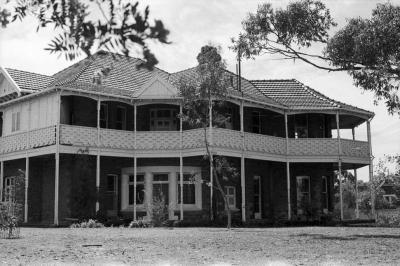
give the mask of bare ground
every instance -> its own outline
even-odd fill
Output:
[[[0,264],[27,264],[44,265],[65,264],[118,265],[122,264],[139,265],[254,265],[400,265],[400,229],[382,228],[305,227],[301,228],[271,228],[261,229],[257,228],[235,229],[229,231],[221,228],[182,228],[166,229],[162,228],[140,229],[116,228],[90,229],[55,229],[21,228],[22,238],[12,240],[0,239]]]

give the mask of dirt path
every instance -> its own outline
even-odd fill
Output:
[[[89,229],[48,229],[26,228],[21,229],[22,238],[14,240],[0,240],[0,264],[34,264],[38,265],[49,264],[74,264],[117,265],[121,264],[140,265],[217,265],[396,265],[400,265],[400,229],[376,228],[348,228],[334,227],[330,228],[314,227],[299,228],[235,229],[230,231],[214,228],[137,229],[117,228]]]

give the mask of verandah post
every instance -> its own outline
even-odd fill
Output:
[[[246,205],[245,176],[245,159],[244,155],[245,147],[244,120],[244,107],[243,100],[241,100],[240,107],[240,128],[242,140],[242,144],[241,165],[241,194],[242,200],[241,205],[242,217],[242,221],[246,223]]]
[[[135,101],[134,106],[134,199],[133,218],[135,222],[137,219],[137,193],[136,189],[137,185],[137,158],[136,154],[137,144],[137,104]]]
[[[0,202],[4,201],[3,200],[3,192],[4,176],[4,161],[0,161]]]
[[[183,159],[182,155],[183,145],[183,127],[182,129],[183,123],[182,118],[183,110],[182,103],[180,103],[180,181],[180,220],[183,220],[183,214],[184,216],[183,209]]]
[[[355,215],[356,213],[356,219],[359,219],[359,210],[358,193],[357,173],[357,169],[355,167],[354,169],[355,185],[355,196],[356,200],[355,204],[356,208]],[[353,142],[355,139],[355,129],[353,126],[352,130],[352,134]]]
[[[97,147],[96,166],[96,208],[95,206],[96,215],[99,211],[99,207],[100,179],[100,114],[101,104],[100,97],[98,97],[97,102]]]
[[[288,210],[288,220],[291,220],[291,197],[290,193],[291,189],[290,182],[290,168],[288,156],[289,154],[289,149],[288,144],[289,146],[288,131],[288,121],[287,114],[285,111],[284,115],[285,125],[285,131],[286,149],[286,170],[287,188],[287,192]]]
[[[339,185],[340,205],[340,210],[341,220],[345,219],[344,218],[343,207],[343,201],[342,182],[342,164],[341,157],[342,151],[340,133],[340,122],[339,111],[337,111],[336,114],[336,124],[337,130],[338,150],[338,175]]]
[[[61,92],[58,93],[57,101],[58,105],[57,115],[56,122],[57,120],[56,127],[56,143],[55,164],[55,181],[54,188],[55,186],[54,203],[54,224],[57,225],[59,224],[59,219],[58,215],[59,211],[59,169],[60,159],[59,161],[60,153],[60,123],[61,103]]]
[[[24,211],[24,223],[27,223],[28,221],[28,197],[29,179],[29,157],[26,157],[25,172],[25,193],[24,206],[25,204]]]
[[[376,219],[375,204],[375,192],[374,188],[372,184],[373,180],[373,161],[372,148],[371,137],[370,120],[367,120],[367,134],[369,149],[369,156],[370,160],[369,167],[369,181],[371,185],[371,208],[374,219]]]

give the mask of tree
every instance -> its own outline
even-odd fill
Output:
[[[254,58],[262,54],[278,55],[285,59],[300,60],[317,68],[332,72],[345,71],[353,78],[354,84],[364,90],[374,92],[374,104],[383,99],[390,114],[400,114],[400,101],[398,93],[400,84],[400,6],[395,6],[389,3],[378,4],[372,12],[371,18],[355,18],[349,19],[346,25],[340,29],[330,38],[328,34],[332,27],[337,26],[332,17],[328,8],[320,0],[300,0],[291,3],[284,9],[273,9],[270,4],[261,4],[255,13],[251,13],[242,21],[243,31],[234,42],[233,49],[246,58]],[[309,50],[312,46],[323,47],[322,53],[315,53]]]
[[[94,51],[103,49],[127,55],[138,48],[141,49],[142,58],[146,61],[139,66],[151,69],[158,63],[157,59],[148,46],[148,41],[151,40],[165,44],[169,43],[167,39],[169,32],[164,26],[161,20],[155,20],[152,25],[149,20],[149,7],[147,6],[143,12],[138,11],[138,2],[134,3],[121,1],[107,0],[92,0],[88,1],[78,0],[36,0],[16,1],[12,4],[10,0],[0,0],[5,2],[5,7],[0,7],[0,22],[3,28],[18,19],[22,20],[29,16],[36,18],[38,22],[37,30],[51,26],[55,29],[54,37],[51,41],[46,49],[52,53],[64,54],[67,60],[72,60],[83,53],[89,56]],[[100,19],[90,18],[90,10],[94,10],[95,4],[102,16]]]
[[[231,228],[232,218],[226,193],[221,184],[222,180],[228,181],[229,177],[234,178],[237,174],[236,169],[230,161],[225,157],[219,156],[212,150],[212,146],[210,142],[210,133],[209,128],[211,119],[213,126],[223,125],[229,118],[227,115],[220,111],[220,106],[224,104],[224,100],[227,98],[228,80],[226,74],[226,67],[217,47],[206,45],[201,48],[201,52],[197,55],[198,65],[196,68],[194,76],[180,79],[178,86],[183,98],[183,105],[184,113],[181,114],[183,121],[187,122],[190,126],[204,129],[204,141],[206,149],[206,154],[204,158],[212,165],[213,179],[206,183],[210,186],[213,186],[220,194],[224,200],[227,217],[227,229]]]

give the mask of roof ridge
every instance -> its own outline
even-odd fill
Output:
[[[295,81],[301,85],[305,90],[306,91],[313,96],[314,96],[320,99],[321,100],[325,101],[329,103],[335,107],[340,107],[338,108],[342,107],[338,104],[332,99],[331,99],[323,94],[310,87],[295,79],[293,80]]]
[[[23,70],[12,68],[5,67],[5,70],[10,70],[23,72],[32,74],[44,76],[49,78],[53,78],[53,76],[52,75],[48,75],[40,73],[38,73],[30,71]]]
[[[291,78],[293,79],[289,79],[289,78],[287,79],[260,79],[248,80],[251,82],[255,82],[270,81],[296,81],[298,80]]]

